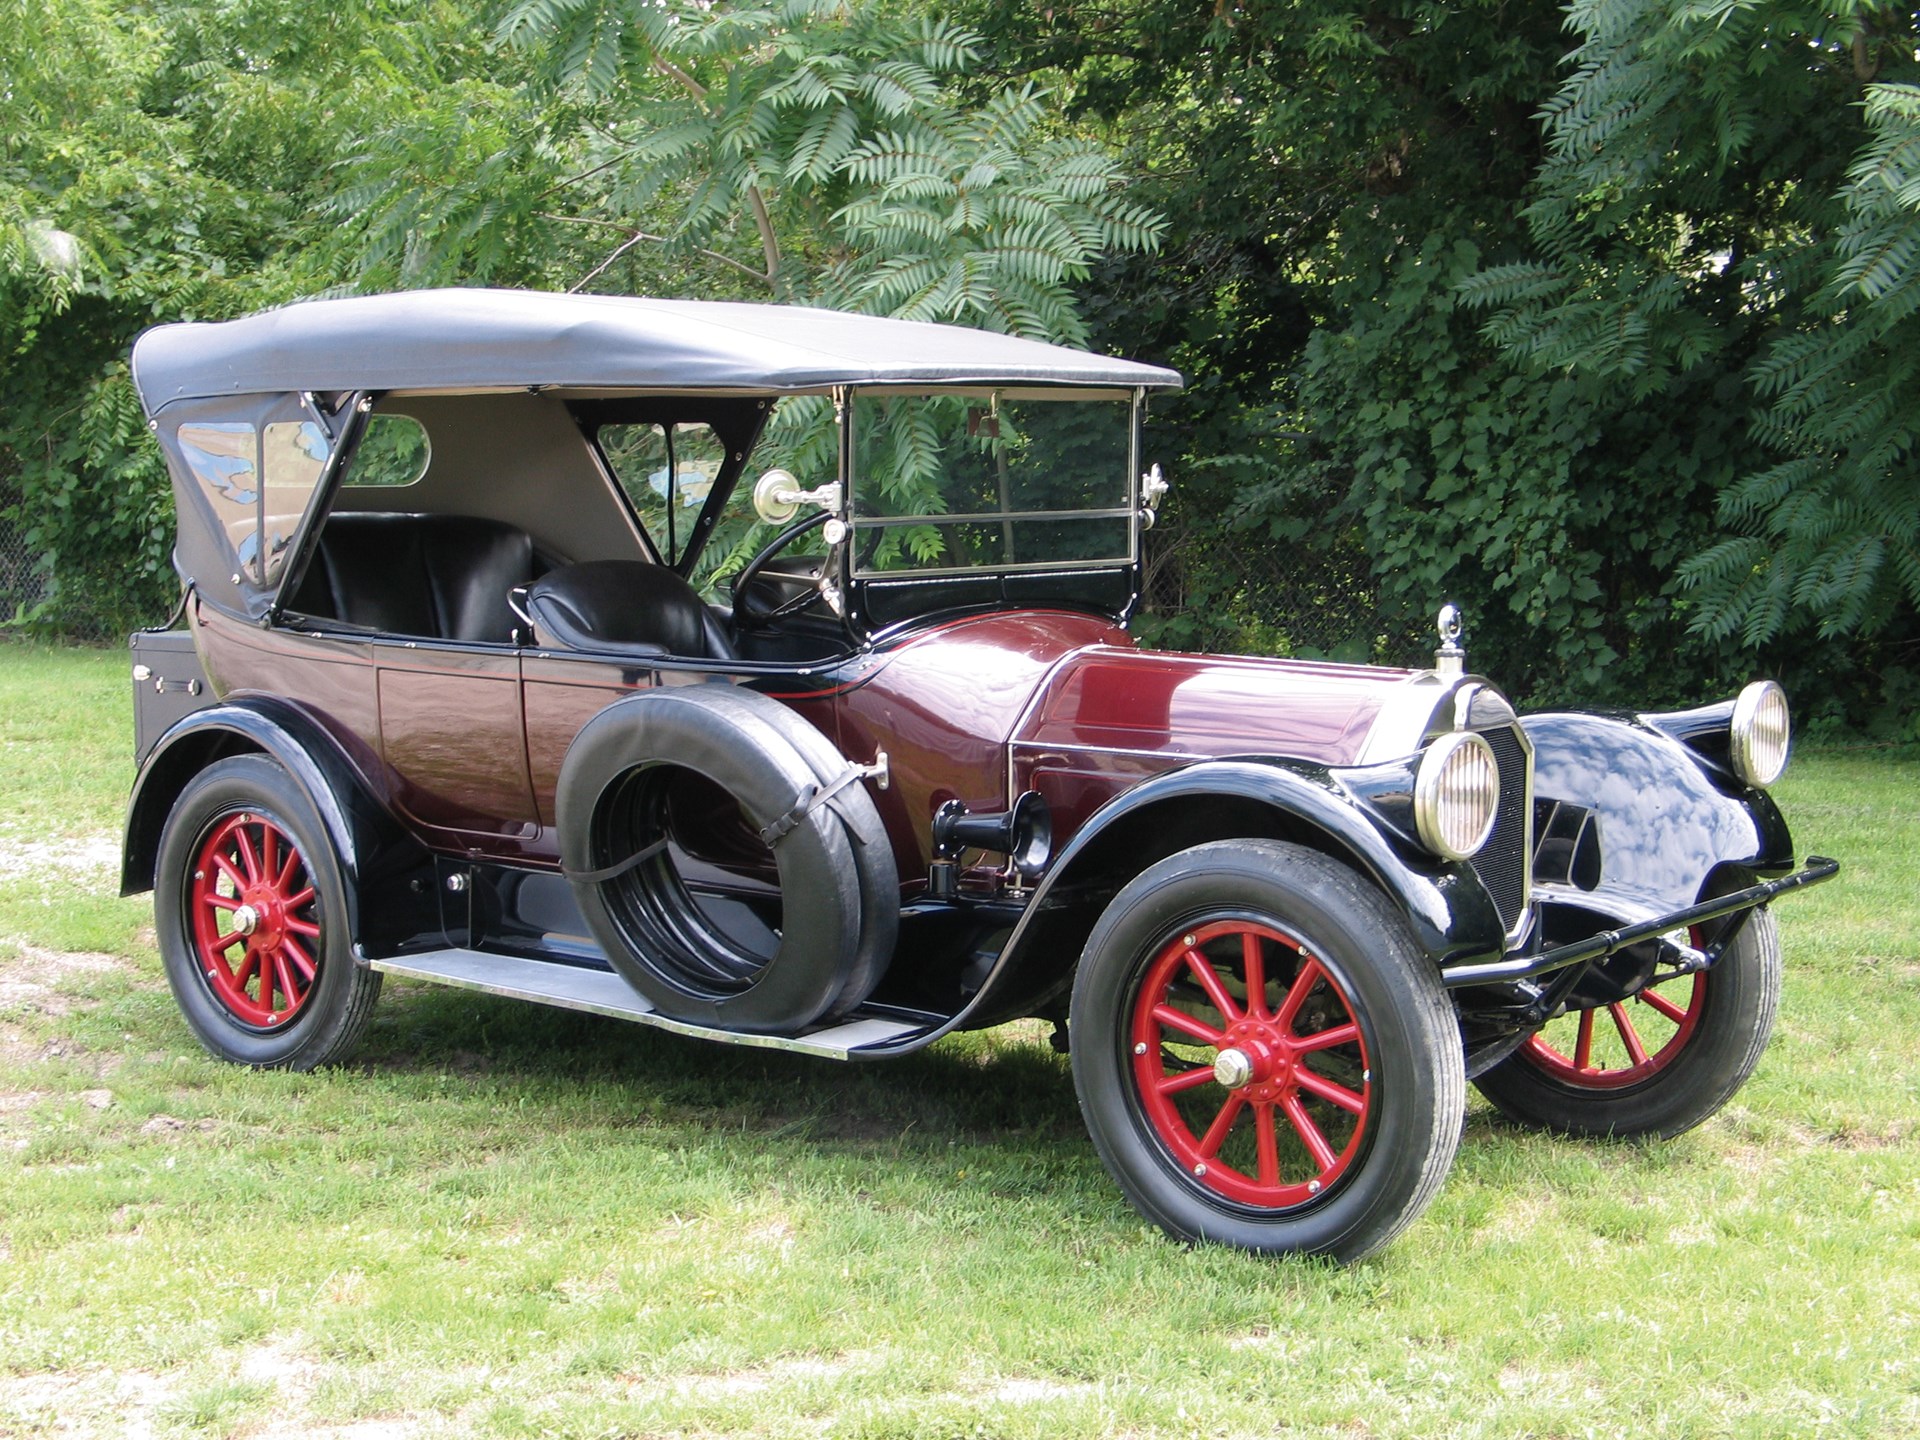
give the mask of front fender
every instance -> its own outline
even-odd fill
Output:
[[[1573,903],[1606,914],[1634,920],[1687,908],[1701,900],[1716,869],[1733,864],[1761,874],[1779,874],[1793,867],[1793,841],[1782,815],[1766,792],[1742,787],[1682,742],[1648,724],[1588,714],[1547,713],[1521,718],[1534,749],[1535,802],[1558,801],[1590,810],[1599,825],[1599,871],[1592,889],[1543,885],[1541,897]]]
[[[349,922],[356,941],[376,945],[408,938],[438,925],[431,856],[381,806],[364,778],[327,731],[299,708],[271,697],[247,697],[207,707],[174,724],[158,741],[137,774],[131,794],[123,844],[121,895],[153,889],[161,832],[182,790],[207,766],[234,754],[265,753],[285,769],[309,800],[324,825],[346,881]]]
[[[1290,820],[1333,843],[1329,847],[1362,870],[1401,906],[1423,948],[1436,959],[1502,950],[1503,927],[1495,906],[1470,867],[1426,857],[1425,864],[1412,861],[1383,832],[1378,822],[1335,782],[1328,768],[1299,761],[1238,759],[1197,763],[1150,779],[1116,797],[1090,817],[1055,861],[1033,902],[1043,906],[1051,888],[1071,884],[1079,873],[1142,823],[1151,824],[1151,813],[1187,801],[1215,803],[1222,799],[1250,801]]]
[[[1404,913],[1419,944],[1437,962],[1495,958],[1504,952],[1503,924],[1492,900],[1468,865],[1409,858],[1323,767],[1293,760],[1236,759],[1200,762],[1145,780],[1097,810],[1061,851],[1012,930],[978,992],[957,1015],[936,1030],[865,1053],[877,1056],[918,1048],[949,1032],[1023,1013],[1040,998],[1058,991],[1072,973],[1090,926],[1088,905],[1101,904],[1136,874],[1165,855],[1209,840],[1254,837],[1287,839],[1326,851],[1371,877]],[[1063,924],[1061,916],[1078,914],[1086,924]]]

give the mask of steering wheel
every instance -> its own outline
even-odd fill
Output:
[[[788,525],[754,555],[734,578],[732,585],[732,622],[737,631],[759,629],[804,610],[819,598],[818,586],[810,583],[801,594],[765,612],[751,614],[745,606],[745,600],[754,582],[769,563],[782,551],[803,535],[821,526],[833,516],[830,511],[820,510]]]

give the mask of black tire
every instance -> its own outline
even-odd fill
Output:
[[[1670,980],[1616,1005],[1576,1012],[1539,1034],[1474,1082],[1502,1114],[1522,1125],[1582,1137],[1671,1138],[1699,1124],[1721,1109],[1752,1074],[1771,1035],[1781,993],[1782,963],[1776,921],[1768,909],[1753,914],[1713,969]],[[1644,1060],[1626,1047],[1631,1033]],[[1588,1035],[1583,1057],[1580,1034]],[[1618,1045],[1619,1055],[1602,1048]]]
[[[760,857],[776,880],[781,922],[756,938],[690,891],[676,853],[666,850],[618,875],[589,879],[672,834],[670,804],[691,776],[737,806],[744,838],[789,815],[809,792],[842,779],[849,765],[824,736],[779,702],[729,685],[713,684],[651,691],[611,705],[581,729],[563,764],[555,805],[564,863],[586,920],[617,971],[664,1014],[725,1029],[784,1034],[853,1010],[871,993],[892,957],[898,922],[898,877],[890,843],[863,783],[855,781],[813,807]]]
[[[263,755],[243,755],[212,764],[189,782],[174,805],[160,836],[155,894],[156,933],[170,987],[192,1031],[213,1055],[249,1066],[303,1071],[345,1060],[359,1043],[381,989],[381,975],[355,960],[343,872],[328,832],[307,796],[282,767]],[[237,924],[243,905],[250,915],[247,931]]]
[[[1323,1254],[1351,1262],[1382,1247],[1418,1216],[1438,1191],[1457,1149],[1464,1116],[1464,1073],[1458,1025],[1437,979],[1401,916],[1381,893],[1345,866],[1303,846],[1245,839],[1199,845],[1147,868],[1117,895],[1089,938],[1074,986],[1069,1036],[1076,1086],[1089,1132],[1110,1173],[1140,1212],[1176,1239],[1220,1242],[1260,1252]],[[1219,1069],[1233,1052],[1251,1060],[1253,1075],[1229,1091]],[[1248,1004],[1248,968],[1258,955],[1262,1015]],[[1191,956],[1200,957],[1229,1004],[1220,1005]],[[1186,1018],[1176,1027],[1157,1017],[1169,1010]],[[1290,1118],[1289,1099],[1310,1124]],[[1325,1153],[1309,1148],[1311,1128]],[[1160,1094],[1162,1080],[1181,1088]]]

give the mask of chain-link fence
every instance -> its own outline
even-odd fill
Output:
[[[12,621],[29,613],[46,599],[50,588],[50,579],[41,555],[29,546],[17,517],[20,499],[19,489],[11,474],[0,473],[0,623]]]

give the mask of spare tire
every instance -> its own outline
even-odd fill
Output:
[[[832,744],[798,714],[758,693],[716,683],[647,691],[607,706],[578,733],[563,763],[555,801],[563,865],[590,928],[615,968],[664,1015],[738,1031],[787,1034],[852,1010],[871,992],[892,956],[898,927],[899,886],[891,848],[870,796]]]

